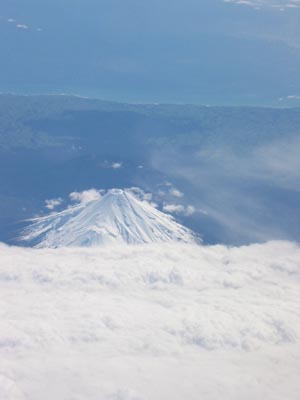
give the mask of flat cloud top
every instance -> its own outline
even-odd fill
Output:
[[[111,399],[126,400],[171,398],[175,400],[204,398],[230,400],[234,391],[238,399],[261,398],[263,392],[267,399],[284,398],[296,400],[300,389],[298,376],[299,362],[296,355],[300,348],[300,247],[290,242],[271,242],[266,244],[237,248],[228,248],[224,246],[158,245],[117,247],[102,249],[48,249],[38,250],[0,246],[0,382],[4,382],[2,390],[6,399],[50,400],[68,398],[91,400]]]

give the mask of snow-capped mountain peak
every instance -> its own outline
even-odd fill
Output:
[[[71,207],[62,212],[54,213],[48,216],[34,219],[29,227],[24,231],[21,239],[36,247],[54,247],[85,246],[90,247],[113,244],[138,244],[158,242],[180,242],[189,243],[197,241],[195,235],[188,229],[179,224],[170,216],[158,210],[149,203],[138,199],[129,190],[111,189],[101,199],[93,201],[87,204]]]

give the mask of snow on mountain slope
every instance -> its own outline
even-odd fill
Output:
[[[147,202],[142,201],[138,199],[127,190],[112,189],[102,198],[83,205],[72,207],[62,212],[52,214],[48,216],[34,219],[32,224],[24,232],[21,239],[30,243],[37,247],[61,247],[78,246],[91,247],[112,244],[136,244],[160,242],[179,242],[190,243],[195,242],[196,237],[190,230],[177,223],[172,217],[161,212]]]

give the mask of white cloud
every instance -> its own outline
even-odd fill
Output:
[[[163,211],[173,213],[183,213],[185,209],[183,205],[173,204],[165,204],[163,207]]]
[[[300,249],[298,245],[285,242],[272,242],[267,244],[236,248],[177,245],[159,245],[89,249],[28,249],[0,246],[0,393],[6,400],[50,400],[63,398],[93,400],[128,400],[187,399],[232,400],[232,393],[238,399],[282,399],[297,400],[299,395],[300,307]]]
[[[289,95],[285,98],[290,99],[298,99],[296,100],[300,99],[300,95]]]
[[[31,26],[27,24],[22,22],[18,22],[16,19],[12,18],[7,18],[6,21],[11,24],[14,23],[15,27],[18,29],[22,30],[26,30],[31,29]],[[41,27],[37,27],[36,29],[35,27],[35,31],[40,32],[42,31],[42,29]],[[4,18],[0,16],[0,20],[2,18]]]
[[[111,164],[111,168],[114,169],[118,169],[122,168],[122,163],[118,162],[115,162]]]
[[[239,5],[249,6],[258,10],[265,7],[274,9],[280,11],[284,11],[287,9],[300,8],[300,1],[298,0],[244,0],[223,0],[223,2],[227,3],[231,3]]]
[[[184,195],[181,191],[175,188],[171,188],[169,191],[169,193],[170,195],[175,197],[182,198]]]
[[[189,216],[193,215],[196,211],[195,207],[191,205],[189,205],[186,207],[185,214],[185,215]]]
[[[198,211],[195,207],[190,205],[186,206],[185,206],[181,204],[164,204],[163,209],[163,211],[173,214],[179,214],[187,216],[187,217],[192,215],[196,212]]]
[[[164,181],[166,182],[163,182],[157,185],[160,186],[172,187],[174,185],[170,182],[168,181]]]
[[[4,400],[25,400],[25,398],[21,391],[18,388],[16,383],[8,377],[2,374],[0,374],[0,398]]]
[[[25,30],[29,29],[29,26],[25,24],[18,24],[15,26],[19,29],[25,29]]]
[[[63,199],[61,198],[57,198],[53,199],[49,199],[45,201],[45,207],[50,210],[52,210],[62,203],[63,201]]]
[[[163,209],[163,211],[170,213],[179,214],[187,216],[189,216],[193,215],[196,211],[195,207],[191,205],[186,206],[177,204],[164,204]]]
[[[102,167],[105,168],[109,169],[113,169],[117,170],[123,168],[123,163],[118,161],[112,162],[106,160],[106,161],[103,162]]]
[[[74,192],[70,193],[69,197],[71,201],[80,202],[78,203],[86,204],[92,201],[100,199],[102,196],[103,191],[92,188],[92,189],[87,190],[80,192]]]

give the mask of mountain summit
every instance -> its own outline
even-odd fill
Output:
[[[91,247],[114,244],[143,244],[157,242],[176,242],[192,243],[196,241],[195,235],[188,229],[179,224],[170,216],[158,210],[147,202],[139,200],[130,191],[118,189],[111,189],[101,199],[93,201],[87,204],[70,207],[64,211],[33,219],[31,224],[23,233],[21,239],[36,247],[49,247],[49,248],[78,246]]]

